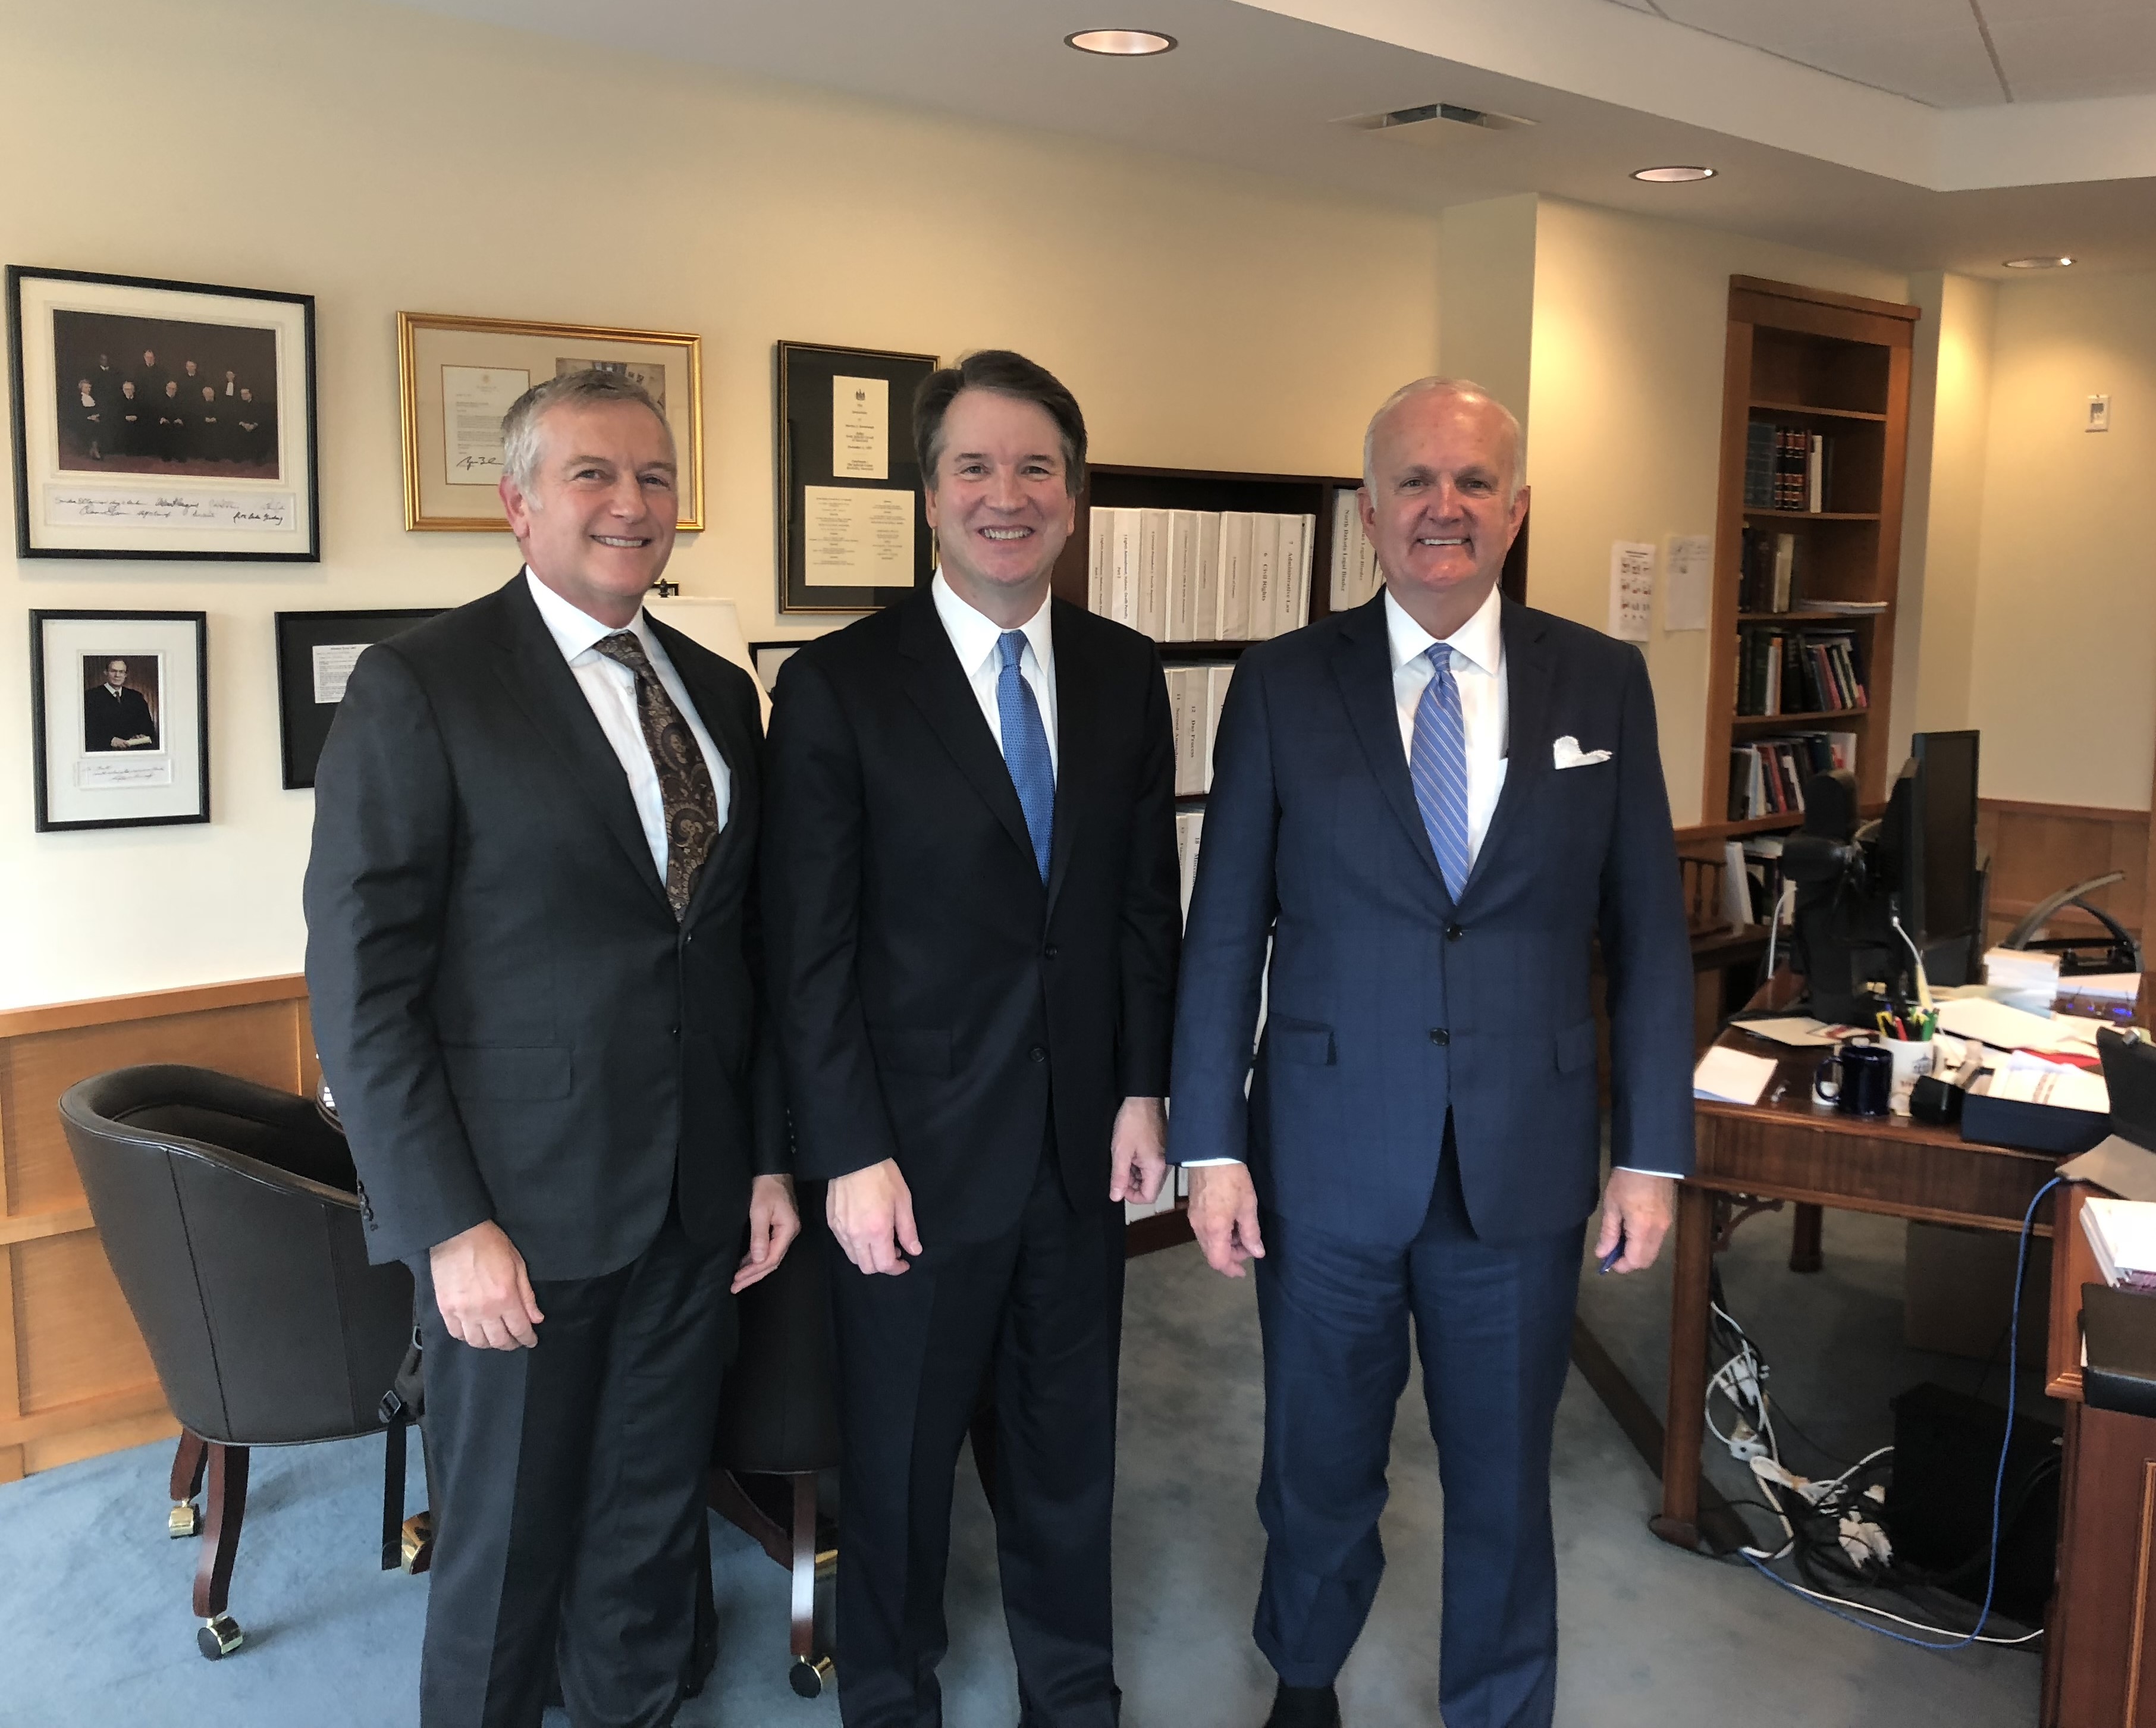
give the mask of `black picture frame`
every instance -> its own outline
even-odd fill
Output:
[[[777,677],[787,658],[816,639],[813,637],[798,637],[788,640],[752,641],[747,644],[755,676],[768,695],[774,692]]]
[[[211,820],[207,613],[177,610],[42,609],[29,613],[35,828],[38,833],[206,823]],[[80,670],[56,688],[52,671],[78,661],[157,661],[153,699],[157,741],[128,765],[161,760],[167,771],[163,779],[141,785],[85,785],[83,769],[91,756],[88,723],[75,707]],[[167,673],[162,656],[180,651],[192,662]],[[55,774],[55,765],[76,771]],[[84,687],[80,700],[95,692]]]
[[[443,607],[277,612],[274,616],[283,787],[291,790],[314,787],[318,759],[336,711],[337,700],[317,701],[315,650],[344,646],[370,646],[443,612]]]
[[[5,274],[18,556],[28,558],[246,563],[319,563],[321,547],[315,303],[312,295],[44,267],[9,265]],[[200,372],[187,373],[187,355],[152,368],[123,352],[108,382],[89,378],[95,404],[71,411],[64,373],[103,343],[133,338],[172,347],[164,332],[201,331],[182,341],[213,354]],[[111,394],[137,377],[168,376],[179,392],[171,434],[130,429],[125,450]],[[218,357],[259,373],[260,419],[246,421],[227,402],[216,377]],[[108,460],[89,421],[92,405],[116,421],[101,435],[116,446]],[[218,393],[211,402],[195,399],[202,386]]]
[[[855,614],[880,609],[930,581],[934,569],[933,543],[921,512],[923,481],[913,450],[911,404],[918,385],[941,364],[937,355],[783,341],[774,344],[774,420],[778,609],[783,614]],[[913,579],[910,584],[858,588],[808,586],[804,490],[809,486],[906,490],[913,493]],[[832,379],[842,376],[881,379],[888,385],[887,478],[862,481],[834,474],[832,460]]]

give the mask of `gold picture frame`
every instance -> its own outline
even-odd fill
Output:
[[[405,523],[410,531],[507,532],[498,494],[500,414],[526,387],[585,363],[625,370],[651,390],[675,435],[681,471],[680,532],[705,527],[701,338],[696,335],[584,325],[399,311],[398,332]]]

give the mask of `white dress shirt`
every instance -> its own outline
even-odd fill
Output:
[[[1000,640],[1004,630],[955,593],[939,568],[933,578],[931,592],[937,613],[1000,752],[1003,747],[998,688],[1002,663]],[[1020,675],[1034,693],[1045,733],[1053,771],[1060,769],[1050,597],[1045,594],[1036,612],[1020,626],[1027,642],[1019,661]]]
[[[1471,868],[1478,856],[1504,784],[1507,764],[1509,694],[1501,628],[1502,598],[1494,586],[1480,609],[1445,641],[1454,650],[1452,668],[1460,699],[1466,757],[1468,849]],[[1395,702],[1404,751],[1411,764],[1415,717],[1419,703],[1435,674],[1427,651],[1437,641],[1401,607],[1388,588],[1384,601]]]
[[[628,667],[598,651],[595,645],[616,629],[592,618],[542,583],[527,568],[524,572],[533,601],[623,768],[661,883],[666,880],[669,848],[660,779],[638,715],[635,676]],[[626,629],[638,638],[657,677],[681,713],[707,765],[713,784],[718,831],[724,831],[730,810],[730,771],[641,608]]]

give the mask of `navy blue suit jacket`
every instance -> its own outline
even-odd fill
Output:
[[[1502,624],[1509,687],[1509,765],[1500,802],[1458,904],[1448,894],[1416,805],[1399,728],[1383,597],[1248,651],[1233,679],[1219,725],[1199,874],[1185,937],[1173,1057],[1170,1157],[1247,1159],[1262,1206],[1332,1234],[1372,1244],[1404,1244],[1424,1223],[1451,1112],[1464,1197],[1478,1237],[1509,1242],[1575,1224],[1595,1206],[1600,1178],[1596,1031],[1589,990],[1592,943],[1600,936],[1611,1035],[1614,1162],[1681,1175],[1692,1168],[1691,969],[1650,687],[1640,653],[1590,629],[1506,601]],[[1609,761],[1558,769],[1553,743],[1565,735]],[[1266,1023],[1251,1071],[1267,938],[1272,942]]]

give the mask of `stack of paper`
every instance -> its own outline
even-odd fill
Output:
[[[2027,1049],[2094,1057],[2097,1052],[2094,1040],[2099,1021],[2065,1015],[2041,1016],[2010,1004],[1986,998],[1965,996],[1943,1003],[1938,1012],[1941,1028],[1960,1037],[1976,1040],[2000,1050]]]
[[[2084,1202],[2080,1217],[2104,1281],[2111,1286],[2156,1293],[2156,1204],[2092,1196]]]
[[[1746,1105],[1756,1105],[1775,1075],[1778,1064],[1773,1058],[1748,1055],[1718,1045],[1710,1048],[1700,1060],[1695,1069],[1695,1098]]]
[[[2034,1013],[2047,1013],[2059,990],[2060,958],[2055,954],[1995,948],[1987,951],[1984,959],[1986,984],[1996,999]]]
[[[2110,1106],[2107,1088],[2101,1074],[2069,1063],[2051,1062],[2030,1052],[2017,1051],[2009,1057],[2004,1067],[1993,1071],[1985,1088],[1986,1095],[1995,1100],[2010,1100],[2108,1115]]]

